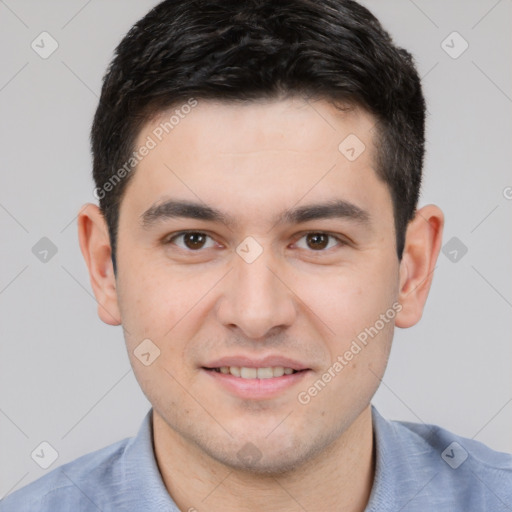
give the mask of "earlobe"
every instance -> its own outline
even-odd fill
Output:
[[[78,234],[81,251],[88,268],[92,288],[98,304],[98,314],[101,320],[110,325],[116,326],[121,324],[121,318],[118,303],[115,278],[111,257],[111,249],[107,226],[101,210],[95,204],[89,203],[83,206],[78,216]]]
[[[396,318],[396,326],[404,328],[414,326],[421,318],[433,278],[433,274],[441,246],[444,218],[442,211],[436,205],[427,205],[416,212],[414,219],[410,222],[407,230],[404,250],[400,267],[400,278],[399,301],[403,308]]]

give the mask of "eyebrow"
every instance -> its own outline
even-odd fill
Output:
[[[287,210],[280,215],[276,222],[301,223],[313,220],[317,220],[331,218],[341,218],[359,222],[363,224],[370,224],[370,215],[367,211],[352,203],[345,200],[337,199],[325,203],[313,204]]]
[[[221,223],[233,229],[237,224],[235,218],[219,210],[204,204],[182,200],[170,199],[163,202],[156,203],[146,210],[140,217],[142,227],[146,230],[163,221],[176,218],[188,218]],[[312,204],[286,210],[277,216],[273,225],[286,223],[295,224],[316,220],[332,218],[341,218],[368,225],[372,218],[367,211],[352,203],[345,200],[338,199],[322,203]]]

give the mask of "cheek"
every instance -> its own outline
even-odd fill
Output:
[[[219,280],[216,276],[206,272],[192,276],[189,272],[185,274],[178,268],[158,268],[151,271],[140,272],[141,267],[125,274],[125,279],[120,290],[120,306],[123,324],[125,328],[127,343],[131,349],[143,339],[148,338],[154,340],[157,345],[174,355],[181,349],[179,340],[183,340],[183,344],[193,336],[194,329],[198,328],[202,316],[209,302],[208,294]]]
[[[381,271],[373,265],[348,267],[313,277],[295,276],[296,292],[305,306],[304,310],[310,318],[316,318],[318,327],[328,338],[335,339],[341,347],[366,328],[374,324],[392,305],[396,299],[398,289],[393,268],[388,266],[386,272]]]
[[[139,338],[149,338],[158,343],[164,334],[179,320],[180,308],[186,306],[186,291],[180,290],[179,294],[174,284],[163,275],[158,275],[138,272],[135,270],[128,275],[123,282],[123,286],[120,291],[120,306],[123,323],[126,333],[126,337],[130,345],[137,342]],[[176,300],[179,296],[183,300]]]
[[[194,337],[195,330],[200,323],[198,316],[203,313],[201,298],[205,293],[206,283],[202,286],[195,281],[191,287],[191,279],[185,280],[176,275],[172,276],[167,271],[151,272],[138,272],[134,270],[123,283],[126,293],[122,293],[120,304],[127,350],[136,378],[147,397],[154,404],[165,403],[167,407],[174,408],[180,402],[182,393],[181,382],[185,382],[191,378],[191,370],[184,362],[184,355],[189,340]],[[145,360],[143,355],[149,352],[150,356]]]

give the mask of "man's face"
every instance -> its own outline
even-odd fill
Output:
[[[323,100],[308,104],[299,98],[242,105],[201,101],[159,142],[155,134],[172,113],[148,123],[137,138],[136,149],[152,138],[157,144],[139,164],[121,202],[117,257],[117,297],[128,349],[136,377],[157,414],[183,442],[232,467],[276,472],[293,467],[319,453],[338,437],[366,410],[383,374],[390,350],[394,321],[375,323],[393,306],[399,291],[399,264],[396,253],[392,202],[389,190],[374,172],[373,118],[360,110],[341,112]],[[168,200],[191,203],[221,212],[223,219],[193,218],[186,208],[167,208],[168,216],[142,214]],[[161,354],[147,367],[133,353],[145,338],[157,346]],[[332,204],[338,202],[342,205],[333,216],[306,207]],[[372,326],[372,333],[357,353],[352,341]],[[317,382],[329,369],[331,376],[323,386]],[[362,147],[354,135],[367,147],[356,159]],[[352,347],[353,359],[343,357]],[[307,392],[317,383],[317,392]]]

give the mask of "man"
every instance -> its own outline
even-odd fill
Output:
[[[496,511],[512,509],[512,457],[435,426],[386,421],[370,403],[386,368],[395,326],[411,327],[420,320],[442,240],[443,214],[434,204],[417,209],[424,149],[424,98],[410,54],[396,47],[375,18],[362,6],[348,0],[307,1],[167,1],[157,6],[124,37],[106,76],[92,131],[93,170],[99,207],[89,204],[78,218],[79,239],[103,322],[123,326],[133,370],[152,407],[135,438],[122,441],[60,467],[0,502],[0,511],[158,511]]]

